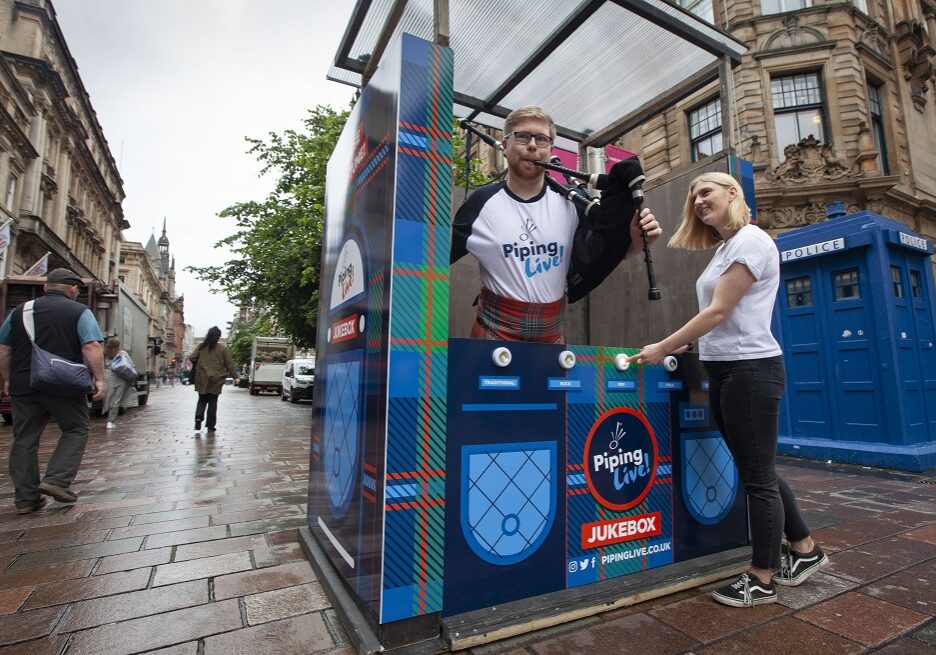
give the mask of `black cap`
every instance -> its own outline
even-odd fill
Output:
[[[58,268],[49,272],[47,276],[46,282],[53,284],[64,284],[77,286],[81,286],[83,283],[81,279],[77,274],[70,270],[65,268]]]

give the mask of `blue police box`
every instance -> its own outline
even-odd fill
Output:
[[[774,318],[774,329],[783,346],[787,377],[786,394],[781,408],[779,451],[785,454],[921,472],[936,465],[936,353],[933,269],[931,259],[933,245],[897,221],[867,211],[844,216],[843,203],[830,203],[828,210],[830,220],[783,234],[776,239],[781,258],[781,281]]]

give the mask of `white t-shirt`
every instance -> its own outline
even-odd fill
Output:
[[[699,338],[700,359],[704,361],[725,361],[766,358],[779,355],[783,352],[769,329],[780,278],[778,251],[772,239],[756,225],[746,225],[733,236],[718,246],[712,259],[696,282],[699,311],[704,310],[711,304],[716,287],[723,273],[736,261],[745,265],[756,280],[728,317],[707,334]]]
[[[565,293],[574,235],[579,223],[579,216],[573,204],[555,192],[548,191],[545,184],[541,193],[527,201],[521,200],[508,189],[504,182],[477,190],[458,211],[453,226],[453,261],[468,251],[480,262],[480,275],[483,286],[499,295],[526,302],[549,303],[561,299]]]

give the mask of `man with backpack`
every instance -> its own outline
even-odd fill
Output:
[[[10,473],[15,489],[14,500],[18,514],[28,514],[45,506],[47,495],[62,503],[76,502],[78,496],[68,488],[78,473],[89,434],[90,420],[87,396],[99,401],[104,395],[103,336],[96,320],[88,307],[76,301],[82,281],[72,270],[60,268],[49,272],[44,290],[46,295],[17,307],[9,313],[0,330],[0,373],[12,399],[13,441],[9,461]],[[39,439],[50,418],[54,418],[62,431],[41,483],[38,456]],[[59,367],[67,372],[61,380],[53,379],[51,385],[40,380],[40,369]],[[83,374],[86,384],[72,384],[67,378],[69,373]]]

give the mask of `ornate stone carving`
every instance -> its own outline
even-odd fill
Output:
[[[827,207],[821,203],[807,203],[802,205],[774,207],[766,210],[758,211],[759,224],[764,228],[781,229],[799,227],[825,221],[827,217]],[[865,207],[853,202],[847,202],[845,212],[851,214],[865,209]]]
[[[863,46],[879,58],[891,65],[892,60],[887,43],[886,34],[880,26],[875,23],[871,23],[859,38],[859,46]]]
[[[760,140],[758,134],[751,135],[749,158],[753,164],[761,164],[763,159]]]
[[[831,143],[821,144],[812,134],[797,144],[790,144],[784,148],[785,161],[771,172],[770,179],[775,182],[781,183],[794,181],[815,182],[834,180],[855,175],[859,169],[855,164],[849,165],[838,158],[835,154]]]
[[[904,69],[904,77],[909,83],[911,95],[915,108],[919,111],[924,111],[927,100],[926,96],[930,80],[936,75],[936,65],[934,65],[934,55],[936,51],[930,44],[928,35],[923,24],[916,20],[907,20],[896,24],[897,41],[900,59]]]
[[[798,16],[792,15],[785,18],[783,22],[784,27],[780,28],[771,35],[761,50],[763,52],[773,50],[801,47],[825,42],[826,38],[820,31],[814,28],[800,25]]]
[[[825,208],[816,203],[809,203],[805,205],[795,206],[776,207],[764,212],[759,212],[759,218],[767,224],[763,227],[780,229],[805,226],[825,219]]]

